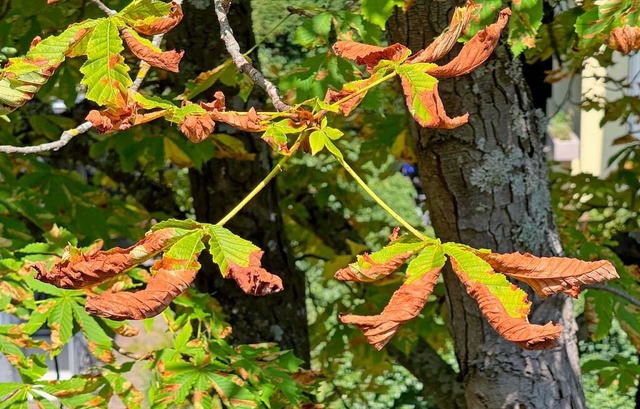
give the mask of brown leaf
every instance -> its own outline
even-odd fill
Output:
[[[88,312],[94,315],[115,320],[140,320],[156,316],[169,306],[172,301],[186,290],[193,281],[200,267],[197,260],[187,266],[185,260],[172,259],[166,256],[160,260],[156,261],[151,269],[156,271],[144,290],[133,292],[104,293],[97,296],[88,298],[85,307]]]
[[[480,31],[465,44],[459,54],[450,62],[443,66],[436,66],[427,72],[434,77],[447,78],[464,75],[469,73],[485,62],[488,57],[492,54],[500,39],[501,31],[506,25],[511,14],[510,9],[505,9],[500,12],[499,17],[497,22]]]
[[[61,260],[54,264],[51,270],[47,270],[45,262],[34,263],[33,267],[38,271],[35,278],[60,288],[71,289],[92,287],[128,270],[161,252],[176,239],[175,229],[167,228],[153,232],[131,247],[124,249],[118,247],[105,251],[95,251],[91,254],[83,254],[80,249],[67,246]]]
[[[433,62],[438,60],[450,52],[470,20],[476,7],[473,1],[468,1],[464,7],[456,8],[449,26],[447,30],[441,34],[426,48],[418,52],[409,59],[412,63],[424,62]]]
[[[221,91],[216,91],[214,94],[214,101],[207,103],[201,102],[200,105],[203,108],[208,111],[215,111],[222,112],[226,110],[226,99],[224,93]]]
[[[482,258],[496,270],[510,277],[526,283],[539,295],[543,297],[562,292],[577,298],[580,286],[619,278],[615,268],[610,262],[605,260],[590,262],[582,261],[577,259],[562,257],[537,257],[527,253],[523,254],[519,253],[504,254],[476,252],[477,256]]]
[[[413,115],[414,118],[421,126],[431,128],[453,129],[468,123],[469,114],[465,113],[464,115],[452,118],[448,117],[438,92],[438,84],[435,84],[432,90],[425,90],[420,93],[419,98],[426,108],[430,116],[429,120],[425,122],[422,118],[417,115]],[[412,88],[403,75],[401,80],[408,105],[409,107],[413,98]]]
[[[361,282],[374,281],[386,276],[394,272],[407,260],[415,253],[412,250],[407,252],[398,254],[393,256],[384,263],[376,263],[366,252],[361,256],[364,261],[370,265],[370,267],[362,269],[358,269],[351,264],[344,268],[337,271],[334,276],[335,279],[343,281],[352,281]]]
[[[176,73],[179,72],[179,63],[185,51],[177,52],[173,50],[164,52],[160,52],[153,48],[146,46],[138,40],[134,34],[127,28],[122,30],[121,37],[124,39],[132,53],[137,57],[152,66]]]
[[[362,89],[371,84],[380,78],[380,76],[375,74],[366,79],[350,82],[343,85],[341,91],[336,91],[328,89],[324,99],[324,102],[331,104],[356,93],[361,92]],[[339,108],[343,115],[347,116],[360,104],[367,92],[363,92],[340,104]]]
[[[334,44],[332,48],[335,54],[343,58],[354,61],[360,65],[367,65],[367,72],[372,72],[376,65],[382,60],[401,61],[410,51],[404,46],[398,43],[392,45],[387,47],[382,47],[365,44],[352,41],[339,41]]]
[[[480,282],[472,281],[463,269],[459,268],[458,262],[454,257],[450,257],[453,268],[456,274],[465,286],[469,295],[476,300],[482,313],[497,333],[507,340],[515,343],[525,349],[533,350],[549,348],[554,346],[556,341],[560,336],[561,330],[561,326],[557,324],[555,325],[550,322],[543,326],[529,323],[524,311],[517,317],[510,315],[497,297],[491,293],[488,287]]]
[[[623,26],[614,28],[608,38],[608,44],[612,49],[620,52],[623,54],[628,54],[635,50],[640,50],[640,27]]]
[[[267,295],[279,292],[283,290],[282,280],[277,276],[270,273],[261,267],[261,259],[263,251],[256,250],[249,255],[249,264],[246,268],[228,260],[228,269],[224,278],[235,280],[238,285],[246,294],[257,295]]]
[[[49,4],[52,4],[57,2],[60,0],[47,0],[48,5]]]
[[[179,124],[181,132],[186,135],[188,139],[195,143],[201,142],[208,138],[215,129],[215,124],[210,115],[204,114],[206,115],[187,115],[183,121]]]
[[[218,122],[224,122],[239,130],[249,132],[264,132],[268,127],[262,122],[270,120],[269,116],[259,114],[252,106],[247,113],[232,112],[223,112],[215,110],[210,111],[209,113],[214,120]]]
[[[145,20],[137,20],[135,26],[132,27],[138,32],[145,35],[156,35],[168,32],[176,26],[182,19],[183,15],[181,6],[175,2],[171,2],[171,11],[169,16],[150,22],[145,22]]]
[[[381,314],[373,316],[347,315],[341,315],[340,320],[346,324],[354,324],[361,328],[368,342],[378,350],[382,349],[396,333],[402,324],[414,318],[420,313],[437,282],[440,272],[441,266],[426,273],[409,283],[405,282],[395,291],[388,304],[384,309]]]

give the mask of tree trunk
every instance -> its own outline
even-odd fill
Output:
[[[277,342],[281,347],[294,350],[297,356],[309,363],[309,347],[305,301],[305,280],[303,274],[295,270],[288,253],[275,185],[272,183],[225,226],[242,237],[251,241],[265,251],[262,261],[264,267],[282,278],[285,290],[279,294],[262,297],[254,297],[242,293],[234,281],[224,279],[208,257],[202,256],[203,269],[196,282],[199,289],[213,294],[221,303],[233,328],[234,343]],[[196,216],[199,221],[216,223],[268,174],[272,167],[270,148],[254,134],[241,133],[227,127],[218,125],[216,132],[226,132],[244,140],[247,151],[257,154],[255,161],[244,161],[215,159],[205,164],[201,170],[192,170],[189,174]],[[215,13],[209,1],[188,1],[183,3],[185,20],[171,33],[171,47],[187,50],[181,65],[184,78],[193,78],[197,73],[211,69],[224,62],[229,57],[220,38],[219,26],[215,22]],[[229,15],[229,21],[242,50],[248,50],[254,43],[251,21],[250,0],[233,1]],[[255,90],[256,98],[246,105],[242,102],[234,89],[223,89],[227,98],[227,105],[238,110],[248,109],[248,105],[255,106],[265,99],[260,90]],[[213,90],[205,93],[206,98],[211,98]]]
[[[526,251],[539,255],[557,255],[562,252],[552,215],[543,147],[543,113],[534,109],[519,65],[504,46],[500,46],[490,60],[470,75],[441,82],[438,89],[450,117],[470,112],[469,124],[452,131],[414,127],[418,165],[433,225],[439,238],[500,252]],[[526,351],[498,336],[482,316],[475,301],[467,295],[464,287],[450,270],[444,273],[449,309],[448,323],[454,342],[465,399],[456,405],[472,408],[581,408],[585,407],[580,378],[575,324],[571,300],[564,295],[551,297],[543,301],[535,298],[530,319],[532,323],[561,322],[563,330],[557,347],[542,351]],[[405,44],[414,51],[421,49],[448,26],[455,5],[452,0],[440,1],[416,0],[405,14],[398,10],[388,23],[391,41]],[[407,359],[408,370],[415,360]],[[434,378],[426,377],[423,382],[434,382]],[[419,374],[419,367],[411,371]]]

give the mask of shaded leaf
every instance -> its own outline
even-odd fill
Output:
[[[116,320],[132,319],[137,320],[153,317],[161,313],[174,299],[185,291],[193,281],[200,267],[197,259],[204,246],[202,242],[204,231],[200,229],[192,232],[184,236],[178,241],[163,255],[162,259],[155,262],[151,270],[154,274],[144,290],[132,292],[103,293],[95,297],[88,298],[85,307],[88,312],[95,315]]]
[[[526,349],[542,349],[554,346],[561,333],[561,327],[550,322],[543,326],[529,323],[527,317],[531,304],[528,300],[525,292],[508,281],[504,275],[495,273],[489,264],[467,249],[453,243],[447,243],[443,245],[445,252],[450,258],[454,271],[466,288],[469,295],[477,301],[481,311],[493,328],[504,338]]]
[[[431,75],[440,78],[447,78],[464,75],[469,73],[485,62],[493,52],[498,43],[502,30],[506,25],[511,12],[509,9],[505,9],[500,12],[497,22],[480,31],[465,44],[459,54],[450,62],[443,66],[437,66],[427,71]]]
[[[580,286],[596,283],[619,278],[615,268],[611,262],[605,260],[590,262],[570,258],[550,257],[537,257],[527,253],[523,254],[519,253],[504,254],[477,252],[476,255],[490,264],[493,269],[518,280],[527,283],[539,296],[544,297],[561,291],[576,298],[579,293]]]

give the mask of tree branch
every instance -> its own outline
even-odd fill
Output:
[[[278,89],[274,84],[267,80],[261,72],[251,65],[242,53],[239,45],[235,38],[227,16],[230,0],[214,0],[214,7],[220,27],[221,38],[234,63],[238,69],[246,74],[251,78],[253,82],[264,90],[272,100],[274,107],[280,112],[289,110],[292,108],[281,100]]]
[[[450,365],[442,359],[438,353],[426,342],[421,338],[409,356],[407,356],[401,351],[391,345],[388,346],[388,352],[397,362],[403,366],[417,378],[423,385],[423,393],[425,397],[433,399],[439,408],[450,408],[454,409],[466,407],[464,391],[461,382],[458,381],[456,373]]]
[[[634,297],[628,293],[621,289],[613,287],[603,284],[599,283],[595,283],[584,287],[584,288],[605,291],[609,292],[627,301],[633,305],[640,308],[640,300]]]
[[[95,4],[104,12],[109,16],[115,15],[116,13],[116,11],[109,8],[104,4],[103,4],[101,0],[90,0]]]
[[[85,133],[93,127],[92,123],[87,121],[75,128],[63,132],[59,140],[34,146],[29,146],[21,147],[9,145],[0,145],[0,153],[15,153],[30,154],[57,150],[66,145],[71,139],[77,135]]]

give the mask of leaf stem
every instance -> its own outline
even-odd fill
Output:
[[[398,214],[372,190],[346,162],[344,158],[334,155],[334,156],[342,166],[355,180],[365,192],[393,218],[421,241],[431,242],[433,240],[417,230],[408,222]]]
[[[253,190],[243,198],[241,202],[237,204],[234,208],[219,221],[215,224],[221,227],[242,210],[246,204],[250,202],[255,196],[261,192],[263,188],[267,186],[274,177],[282,171],[284,166],[287,162],[299,148],[305,136],[304,131],[297,139],[292,146],[288,154],[282,157],[267,176],[255,186]]]

